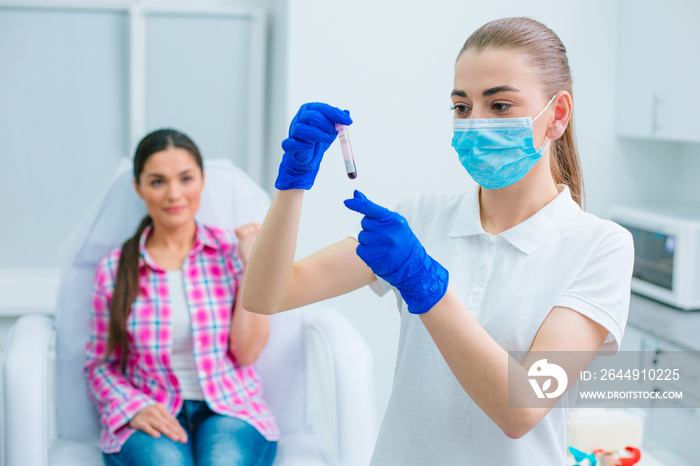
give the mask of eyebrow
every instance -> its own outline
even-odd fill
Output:
[[[486,97],[502,92],[519,92],[519,90],[510,86],[504,85],[500,85],[502,86],[498,86],[484,90],[482,94],[485,98]],[[451,96],[467,97],[467,95],[464,91],[455,89],[451,91]]]
[[[519,92],[519,90],[510,86],[504,85],[500,85],[502,86],[498,86],[488,89],[484,90],[482,94],[485,98],[486,97],[502,92]]]
[[[157,177],[164,178],[164,176],[160,174],[156,173],[150,173],[146,175],[149,177]],[[187,173],[192,171],[194,169],[187,169],[178,174],[178,176],[181,176]]]

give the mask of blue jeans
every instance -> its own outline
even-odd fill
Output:
[[[139,430],[132,434],[118,453],[102,453],[106,466],[152,466],[157,465],[180,466],[204,466],[225,465],[248,466],[268,466],[272,464],[276,455],[277,442],[269,441],[256,429],[244,421],[212,412],[204,401],[185,400],[177,419],[188,434],[188,440],[186,444],[175,442],[163,435],[156,439]]]

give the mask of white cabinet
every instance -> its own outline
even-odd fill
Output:
[[[653,407],[645,409],[646,413],[644,437],[692,464],[700,457],[700,444],[695,440],[700,428],[700,409],[684,407],[689,404],[695,406],[700,405],[700,360],[696,352],[688,351],[628,324],[623,340],[621,351],[640,351],[640,369],[660,367],[666,368],[679,367],[682,384],[671,388],[682,390],[686,405],[673,408],[665,408]],[[656,388],[653,383],[645,384],[644,390],[652,390]]]
[[[700,445],[696,440],[697,434],[700,430],[700,402],[700,385],[698,381],[700,369],[699,358],[695,352],[681,351],[665,342],[659,341],[655,351],[652,363],[646,367],[678,368],[681,376],[678,382],[674,382],[672,389],[682,391],[683,402],[672,402],[676,407],[652,407],[648,409],[647,424],[645,435],[686,461],[690,464],[697,464],[697,460],[700,455]]]
[[[620,0],[619,7],[617,89],[616,117],[618,133],[623,136],[674,141],[700,142],[700,118],[697,111],[700,106],[700,93],[696,89],[700,80],[700,54],[697,49],[700,44],[700,2],[693,0]]]
[[[620,348],[620,351],[644,351],[646,346],[647,334],[633,326],[628,324],[625,330]]]

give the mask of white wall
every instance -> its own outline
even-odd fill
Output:
[[[659,154],[665,161],[669,158],[679,158],[679,162],[675,178],[673,198],[680,203],[686,204],[700,209],[700,144],[678,144],[680,156],[673,154]]]
[[[345,177],[338,145],[331,147],[313,190],[306,197],[297,256],[302,257],[344,237],[360,219],[341,204],[357,187],[376,202],[389,205],[414,191],[461,191],[472,184],[451,146],[450,92],[452,88],[454,59],[470,33],[489,20],[507,16],[529,16],[543,22],[559,34],[567,48],[574,77],[575,120],[587,194],[587,210],[604,217],[611,203],[671,199],[683,189],[697,196],[699,188],[690,188],[694,174],[680,168],[678,158],[683,156],[685,165],[700,168],[700,152],[695,145],[679,157],[668,156],[683,145],[619,139],[615,133],[615,82],[617,18],[617,3],[604,0],[581,2],[543,1],[532,2],[444,0],[440,2],[289,0],[288,53],[287,122],[291,119],[301,103],[321,100],[349,110],[356,123],[350,129],[359,178],[352,182]],[[391,388],[398,335],[398,319],[393,298],[378,299],[367,288],[333,300],[361,330],[374,352],[377,388],[377,411],[381,420]],[[678,186],[679,177],[687,180]]]

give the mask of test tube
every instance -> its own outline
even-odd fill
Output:
[[[348,126],[340,124],[335,124],[335,128],[338,132],[338,136],[347,174],[350,179],[354,179],[357,177],[357,173],[354,158],[348,133]]]

